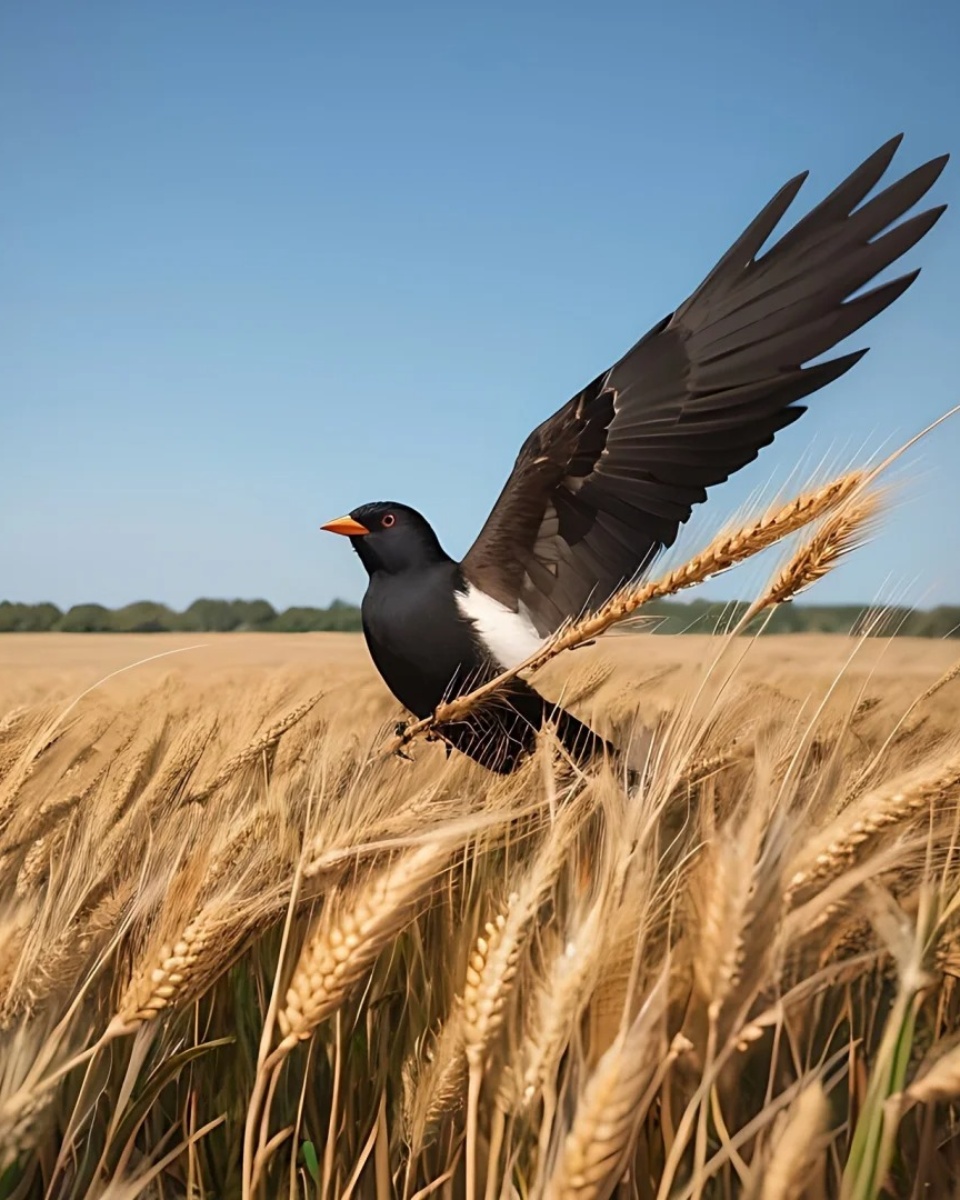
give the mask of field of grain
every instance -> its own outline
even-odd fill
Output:
[[[643,760],[643,780],[629,789],[613,766],[578,775],[545,737],[539,756],[513,778],[500,779],[422,739],[406,759],[382,753],[400,716],[355,635],[51,635],[0,637],[0,1197],[533,1197],[844,1197],[956,1195],[960,1173],[953,1095],[960,1091],[954,979],[960,956],[957,799],[960,795],[960,682],[956,643],[889,639],[612,636],[556,659],[539,675],[541,687]]]

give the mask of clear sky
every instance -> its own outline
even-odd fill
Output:
[[[783,485],[797,466],[895,445],[960,400],[957,361],[960,327],[960,9],[955,0],[661,3],[488,0],[483,3],[122,3],[57,1],[0,9],[0,556],[0,596],[27,601],[123,603],[144,597],[183,606],[199,595],[265,597],[277,605],[360,598],[365,576],[345,541],[317,531],[320,523],[371,499],[400,499],[423,510],[452,554],[465,552],[497,494],[524,436],[690,292],[770,195],[801,168],[813,171],[794,208],[798,216],[891,134],[905,131],[898,172],[946,150],[955,156],[932,196],[954,206],[903,265],[924,267],[916,285],[854,341],[874,348],[853,373],[812,399],[812,410],[734,481],[714,491],[699,528],[714,528],[759,487]],[[908,457],[898,507],[874,542],[816,590],[822,601],[960,602],[960,417]],[[748,594],[743,575],[716,582],[712,595]]]

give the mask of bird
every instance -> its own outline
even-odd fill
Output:
[[[529,435],[478,537],[460,562],[447,554],[429,521],[408,504],[382,501],[363,504],[320,528],[349,539],[369,577],[361,608],[363,633],[374,664],[392,695],[417,718],[429,717],[445,702],[525,661],[563,623],[597,607],[627,583],[642,577],[713,488],[751,461],[807,409],[799,402],[844,375],[867,353],[864,348],[820,359],[904,294],[919,274],[918,269],[861,290],[921,240],[946,210],[943,204],[901,220],[936,182],[950,156],[937,156],[866,199],[886,173],[902,140],[902,133],[883,145],[766,250],[765,246],[808,176],[803,171],[780,188],[689,297]],[[536,746],[538,731],[549,722],[572,761],[583,766],[617,748],[517,676],[491,700],[463,719],[437,726],[445,742],[489,770],[505,775],[516,770]]]

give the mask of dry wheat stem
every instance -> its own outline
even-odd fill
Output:
[[[460,719],[521,672],[534,672],[563,652],[599,636],[613,625],[631,615],[644,604],[695,586],[729,569],[836,508],[862,487],[869,477],[866,471],[856,469],[821,487],[804,493],[734,531],[718,535],[700,554],[657,580],[627,586],[613,596],[594,614],[588,615],[560,630],[524,662],[466,694],[439,706],[434,715],[412,723],[386,746],[386,753],[395,753],[415,738],[439,725]]]

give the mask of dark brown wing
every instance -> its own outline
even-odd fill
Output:
[[[910,248],[933,226],[945,206],[931,209],[889,228],[929,190],[947,161],[946,155],[923,165],[857,209],[888,168],[900,139],[889,141],[763,255],[756,256],[801,187],[806,173],[783,186],[688,300],[653,329],[622,358],[529,435],[498,501],[462,565],[466,578],[511,609],[525,608],[541,635],[604,600],[625,581],[644,569],[659,550],[671,545],[709,486],[723,482],[806,410],[795,403],[845,373],[865,351],[804,367],[877,315],[908,288],[917,271],[848,299]]]

